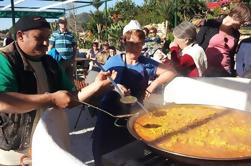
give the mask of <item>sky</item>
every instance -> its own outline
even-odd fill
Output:
[[[16,6],[21,7],[40,7],[47,6],[47,5],[55,3],[56,2],[51,1],[33,0],[26,0],[22,2],[16,5]],[[11,18],[0,18],[0,30],[2,30],[10,28],[12,26],[12,22]],[[88,5],[88,7],[84,7],[76,10],[77,13],[86,12],[94,11],[96,9]],[[10,4],[10,0],[0,0],[0,8],[2,8],[2,7]],[[108,8],[114,6],[118,0],[114,0],[107,2],[107,6]],[[133,0],[133,2],[137,5],[142,5],[144,1],[145,0]],[[69,4],[67,4],[63,5],[61,5],[54,8],[64,8],[68,7],[66,5],[68,5],[69,7]],[[103,4],[100,8],[101,11],[103,9],[105,5]],[[51,19],[50,19],[47,21],[55,21]],[[12,10],[9,8],[5,10]],[[82,4],[77,4],[80,5],[84,5]],[[15,0],[13,1],[17,1],[19,0]],[[87,0],[90,1],[92,0]],[[16,21],[18,20],[17,18]]]

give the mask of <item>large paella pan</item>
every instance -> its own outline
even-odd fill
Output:
[[[217,165],[217,163],[225,163],[229,165],[231,163],[235,165],[242,164],[246,165],[251,163],[251,113],[223,107],[205,105],[187,104],[172,104],[167,106],[151,108],[149,113],[142,111],[130,118],[128,122],[128,128],[131,134],[136,138],[142,141],[154,150],[161,154],[173,159],[192,164],[204,165],[208,164]]]

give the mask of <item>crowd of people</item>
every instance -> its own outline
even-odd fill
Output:
[[[137,105],[124,106],[120,101],[121,96],[131,95],[137,98],[139,102],[143,103],[144,99],[150,96],[160,86],[168,83],[177,76],[194,77],[232,77],[237,76],[242,77],[249,76],[251,61],[249,56],[251,39],[245,39],[239,45],[240,27],[251,20],[251,10],[246,4],[237,4],[224,19],[216,20],[207,20],[199,30],[191,23],[187,21],[182,22],[173,29],[174,42],[168,43],[169,58],[160,46],[161,41],[156,28],[142,28],[137,20],[132,20],[123,28],[122,41],[125,51],[119,51],[107,42],[101,43],[94,41],[85,58],[90,59],[89,71],[90,77],[86,85],[77,91],[74,82],[75,58],[77,46],[74,36],[67,28],[67,21],[65,17],[59,17],[59,29],[51,33],[50,24],[41,16],[28,16],[20,18],[15,25],[15,40],[0,49],[0,148],[0,156],[7,156],[19,160],[30,146],[31,137],[42,114],[49,107],[60,109],[71,108],[77,105],[79,100],[91,102],[92,98],[98,95],[99,99],[97,106],[113,114],[130,113]],[[93,135],[93,153],[96,166],[102,166],[101,156],[134,140],[126,129],[114,126],[114,119],[99,111]],[[120,89],[122,95],[111,85],[110,76]],[[101,64],[106,72],[101,71],[100,67],[97,63]]]

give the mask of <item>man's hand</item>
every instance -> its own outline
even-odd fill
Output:
[[[73,106],[76,105],[76,100],[75,100],[73,95],[70,92],[61,90],[62,91],[58,91],[53,93],[48,94],[50,98],[51,102],[51,106],[55,108],[62,109],[68,108]]]

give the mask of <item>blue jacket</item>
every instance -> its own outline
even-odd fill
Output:
[[[243,40],[242,40],[239,46],[239,49],[237,53],[236,60],[236,65],[237,75],[242,77],[249,69],[250,71],[251,65],[251,37],[248,38]]]

